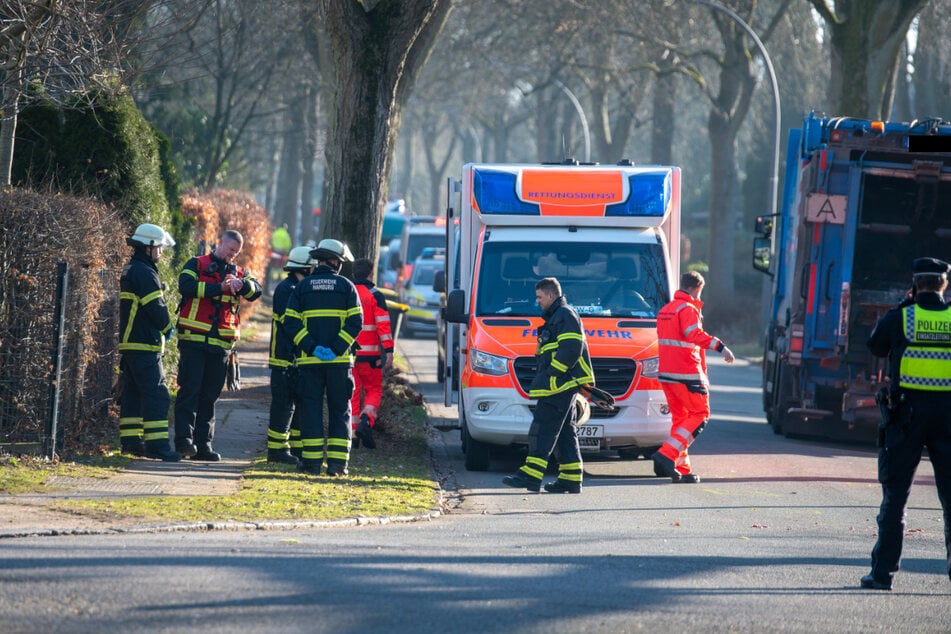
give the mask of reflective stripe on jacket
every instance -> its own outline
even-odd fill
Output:
[[[902,309],[905,337],[908,343],[901,357],[899,387],[925,391],[951,391],[951,310],[929,310],[913,304]]]
[[[123,352],[141,352],[164,353],[165,337],[172,326],[156,265],[146,253],[136,253],[122,271],[120,279],[120,306],[118,351]]]
[[[179,277],[178,285],[182,300],[177,321],[179,341],[202,343],[229,351],[240,338],[239,302],[241,298],[251,301],[258,299],[262,293],[261,285],[239,266],[228,264],[216,258],[213,253],[192,258],[187,262]],[[243,280],[243,287],[236,296],[223,294],[222,283],[227,272]]]
[[[382,294],[376,289],[371,281],[364,279],[354,281],[362,309],[363,317],[362,328],[356,340],[360,347],[356,353],[358,358],[376,358],[383,354],[392,352],[394,348],[389,315],[386,302]]]
[[[658,379],[663,382],[698,383],[709,385],[704,351],[711,350],[721,351],[724,346],[723,342],[703,330],[702,301],[693,298],[683,290],[677,290],[674,299],[660,310],[657,317],[657,330],[659,357],[659,366]]]
[[[294,365],[295,352],[293,344],[283,325],[284,316],[289,298],[298,282],[294,272],[290,272],[284,280],[275,288],[272,300],[272,314],[270,348],[268,365],[272,367],[283,368]]]
[[[319,265],[312,275],[301,280],[290,295],[282,324],[295,347],[297,366],[324,364],[352,364],[353,360],[350,352],[363,325],[362,311],[357,292],[353,284],[324,265]],[[321,346],[331,349],[336,357],[332,360],[324,361],[312,355],[316,346]]]
[[[530,386],[529,397],[535,399],[549,396],[595,382],[591,362],[581,321],[574,309],[568,305],[564,297],[558,297],[543,314],[544,324],[538,328],[538,344],[536,350],[536,374]]]

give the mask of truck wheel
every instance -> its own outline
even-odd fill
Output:
[[[438,357],[437,360],[437,381],[440,383],[444,383],[445,379],[445,363],[442,358]]]
[[[777,363],[774,384],[773,404],[770,414],[767,418],[775,434],[783,434],[787,416],[786,412],[789,408],[792,397],[792,376],[788,369],[784,369],[783,364]]]
[[[490,445],[486,443],[473,439],[469,433],[467,426],[463,425],[463,445],[465,449],[465,468],[469,471],[475,471],[479,472],[488,470],[490,465]]]

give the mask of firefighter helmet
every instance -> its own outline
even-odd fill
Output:
[[[316,264],[315,260],[310,257],[311,247],[299,246],[291,249],[286,262],[283,268],[287,271],[294,270],[309,270]]]
[[[132,246],[138,245],[147,246],[172,247],[176,244],[171,235],[161,227],[150,223],[143,223],[138,226],[132,236],[127,239],[127,243]]]
[[[354,258],[348,246],[342,242],[334,239],[323,239],[318,246],[310,251],[310,256],[318,260],[335,259],[345,262],[352,262]]]

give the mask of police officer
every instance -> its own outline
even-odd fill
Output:
[[[120,280],[120,309],[119,330],[120,374],[122,378],[122,389],[120,397],[120,442],[123,453],[175,462],[180,460],[181,455],[169,447],[168,414],[170,402],[164,371],[161,360],[166,343],[174,334],[156,264],[164,249],[175,245],[175,241],[162,227],[147,223],[138,226],[127,242],[135,250],[129,262],[123,269]]]
[[[901,556],[907,502],[923,448],[927,447],[934,472],[938,495],[943,507],[948,574],[951,579],[951,434],[951,310],[943,298],[951,265],[933,258],[918,258],[913,263],[913,296],[881,317],[871,334],[867,345],[874,355],[889,358],[890,402],[880,438],[878,478],[882,485],[883,496],[878,517],[878,538],[871,554],[871,572],[861,579],[861,588],[890,591]]]
[[[529,432],[529,451],[524,465],[515,474],[504,477],[502,481],[507,486],[539,492],[550,454],[555,450],[559,463],[558,479],[545,485],[546,491],[553,493],[580,493],[582,488],[582,464],[577,436],[575,398],[582,385],[594,385],[593,371],[580,318],[563,296],[560,284],[556,278],[544,278],[535,284],[536,299],[542,311],[544,323],[538,328],[536,353],[536,374],[530,386],[529,397],[538,400]]]
[[[177,322],[180,357],[178,369],[178,382],[180,387],[175,406],[175,444],[178,451],[193,460],[215,462],[222,458],[212,447],[215,424],[215,405],[224,386],[231,353],[240,336],[239,300],[256,301],[262,294],[261,284],[234,262],[243,245],[243,238],[237,230],[227,230],[221,235],[218,245],[212,253],[188,259],[179,276],[178,287],[182,298]]]
[[[291,249],[284,267],[288,275],[274,290],[269,362],[270,373],[271,400],[267,444],[267,461],[271,463],[300,464],[295,452],[300,453],[300,430],[299,425],[300,409],[295,407],[295,395],[294,384],[297,374],[295,364],[294,346],[284,329],[284,316],[289,298],[299,281],[311,274],[315,262],[310,256],[310,247],[299,246]]]
[[[354,386],[352,375],[353,358],[351,352],[363,323],[361,306],[354,284],[339,274],[343,261],[354,261],[350,249],[338,240],[324,239],[309,254],[318,262],[314,273],[299,282],[290,296],[284,315],[284,329],[296,348],[296,360],[299,376],[297,386],[301,410],[302,472],[319,476],[325,456],[327,461],[327,474],[333,476],[347,475],[351,437],[350,402]],[[324,439],[323,405],[325,393],[329,419]]]

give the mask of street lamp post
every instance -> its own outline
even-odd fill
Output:
[[[776,75],[770,58],[765,47],[755,32],[732,10],[712,0],[687,0],[724,13],[740,26],[752,39],[763,58],[767,69],[772,89],[774,104],[774,147],[773,166],[771,180],[771,201],[770,214],[777,215],[780,146],[781,130],[781,112],[780,97]]]

